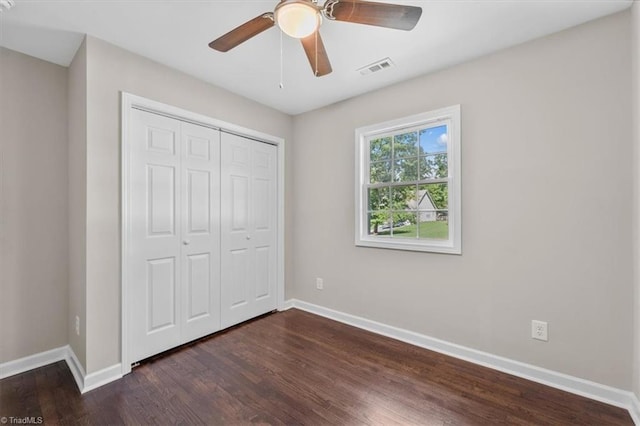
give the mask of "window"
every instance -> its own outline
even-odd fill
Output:
[[[356,136],[356,245],[407,250],[461,254],[460,155],[460,106],[453,106],[443,109],[357,129]]]

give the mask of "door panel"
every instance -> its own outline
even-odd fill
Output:
[[[161,123],[159,127],[154,126],[151,122],[147,127],[147,147],[148,151],[154,151],[161,154],[175,155],[176,137],[175,130],[162,127],[165,123]]]
[[[276,227],[277,208],[276,177],[277,173],[276,148],[270,145],[234,135],[221,133],[221,183],[222,221],[221,236],[222,240],[221,327],[225,328],[270,311],[276,309],[276,264],[275,249],[277,240]]]
[[[247,231],[247,226],[249,211],[249,201],[248,197],[249,189],[249,180],[247,176],[240,176],[235,175],[230,176],[231,182],[231,190],[230,202],[232,225],[232,231]]]
[[[176,325],[175,318],[176,320],[175,303],[176,295],[175,258],[166,258],[164,259],[154,259],[148,261],[148,268],[146,288],[147,292],[147,298],[146,303],[148,307],[147,333],[155,332],[166,327],[171,327]]]
[[[219,160],[220,140],[219,131],[183,122],[181,126],[183,183],[182,192],[183,203],[182,250],[183,274],[182,278],[183,304],[183,321],[182,332],[184,342],[190,341],[220,330],[220,224],[220,205],[219,200],[220,171]]]
[[[252,181],[253,185],[252,200],[254,207],[252,211],[251,220],[254,225],[252,241],[256,256],[254,273],[255,281],[253,290],[254,300],[254,311],[257,315],[274,310],[277,306],[277,294],[276,290],[277,282],[277,187],[277,150],[275,146],[264,143],[253,142],[253,168]]]
[[[156,165],[147,165],[147,187],[146,189],[148,198],[147,207],[147,212],[148,236],[171,235],[175,234],[175,216],[176,210],[175,189],[176,185],[175,174],[175,168],[172,166]]]
[[[211,139],[207,138],[203,138],[195,136],[187,136],[187,147],[186,158],[191,159],[209,161],[211,160],[210,153],[212,148],[211,143]]]
[[[131,233],[130,244],[129,295],[131,302],[129,316],[130,342],[130,361],[137,361],[216,331],[220,329],[220,260],[219,153],[219,131],[194,125],[151,113],[133,110],[130,140],[129,197]]]
[[[207,171],[195,170],[187,170],[187,219],[188,217],[187,232],[190,234],[206,234],[210,233],[211,219],[211,204],[213,204],[209,199],[211,195],[211,173]]]
[[[269,198],[269,189],[270,181],[266,179],[256,178],[254,181],[253,195],[254,215],[254,225],[256,230],[264,231],[269,230],[270,222],[270,216],[274,213],[270,211]]]
[[[231,291],[231,308],[234,309],[247,304],[248,302],[247,298],[248,280],[247,274],[249,261],[248,250],[244,249],[234,250],[230,251],[231,257],[231,273],[229,276],[229,283]]]
[[[162,116],[134,110],[130,136],[130,180],[129,185],[130,225],[131,229],[128,287],[131,309],[129,313],[130,347],[130,361],[137,361],[180,344],[180,293],[177,289],[181,270],[180,266],[181,248],[176,228],[181,216],[179,190],[181,177],[177,171],[181,162],[177,150],[180,133],[180,123]]]
[[[268,247],[256,247],[255,276],[256,287],[255,296],[256,299],[262,299],[270,296],[271,286],[269,280],[270,274],[269,272],[271,263],[270,260],[271,256],[270,253],[273,248],[266,246]]]
[[[211,314],[215,310],[211,303],[211,290],[210,286],[211,278],[211,261],[209,253],[201,253],[187,256],[188,287],[189,303],[187,311],[187,322],[192,321]]]

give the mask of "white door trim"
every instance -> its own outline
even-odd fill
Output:
[[[130,206],[128,184],[129,186],[129,134],[131,118],[130,114],[132,109],[139,109],[196,124],[235,134],[259,141],[275,145],[278,151],[277,192],[278,217],[277,246],[277,307],[280,311],[285,308],[284,295],[284,205],[284,189],[285,139],[209,117],[125,92],[121,92],[121,357],[122,375],[127,374],[132,370],[128,357],[128,314],[129,310],[127,284],[128,259],[130,247],[129,238],[131,227],[128,219]]]

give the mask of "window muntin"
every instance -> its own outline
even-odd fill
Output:
[[[356,240],[357,245],[452,253],[460,253],[459,150],[459,106],[357,130],[358,202]]]

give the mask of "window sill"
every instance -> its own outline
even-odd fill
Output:
[[[358,238],[355,242],[355,246],[411,251],[462,255],[461,248],[462,247],[453,245],[451,241],[441,241],[433,240],[427,242],[423,240],[419,242],[407,239],[395,239],[383,240],[380,238]]]

